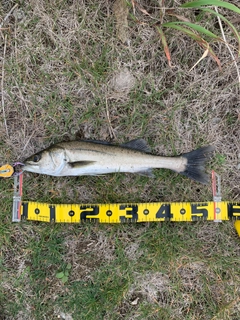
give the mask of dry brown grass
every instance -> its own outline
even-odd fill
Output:
[[[166,31],[174,68],[169,68],[157,32],[150,22],[149,17],[136,10],[136,20],[128,18],[128,42],[124,44],[116,38],[115,20],[112,8],[113,1],[94,1],[32,0],[21,2],[5,22],[0,33],[0,51],[1,67],[4,61],[3,96],[5,113],[0,112],[1,164],[23,159],[57,141],[74,139],[75,137],[122,142],[141,136],[147,139],[155,154],[173,155],[188,151],[202,145],[213,144],[216,148],[215,156],[209,166],[221,175],[223,198],[227,200],[240,200],[239,186],[240,122],[239,90],[236,69],[224,44],[213,44],[214,49],[222,64],[222,73],[210,57],[205,58],[193,70],[188,71],[202,55],[204,51],[187,37],[178,32]],[[12,180],[1,181],[0,192],[2,203],[0,233],[1,241],[0,258],[2,293],[0,297],[1,319],[65,319],[80,319],[78,305],[84,310],[89,306],[89,314],[85,313],[86,320],[91,318],[94,309],[96,319],[167,319],[238,319],[239,309],[239,242],[231,225],[199,224],[192,226],[168,225],[114,226],[49,226],[29,223],[20,227],[11,224],[9,214],[11,210]],[[104,177],[80,178],[56,178],[25,174],[24,181],[24,198],[30,200],[61,202],[174,201],[199,201],[211,200],[211,189],[167,171],[158,171],[155,180],[129,175],[112,175]],[[64,286],[55,276],[57,269],[61,271],[65,263],[71,263],[72,267],[68,285]],[[137,1],[155,17],[159,17],[158,1]],[[15,4],[15,1],[2,1],[0,5],[0,23]],[[239,18],[223,10],[224,14],[240,28]],[[225,34],[230,44],[236,45],[231,32],[225,27]],[[205,22],[220,33],[217,22],[210,19]],[[104,316],[97,308],[105,304],[109,307]],[[175,1],[165,1],[166,6],[178,5]],[[188,12],[189,17],[195,19],[194,12]],[[76,303],[71,305],[71,296]],[[93,300],[92,291],[97,292]],[[230,2],[240,5],[237,0]],[[204,299],[212,299],[212,304]]]
[[[81,137],[108,140],[114,137],[117,142],[125,141],[142,135],[150,141],[155,152],[166,155],[184,152],[203,144],[214,144],[218,153],[225,159],[223,164],[216,163],[214,167],[222,175],[224,196],[231,200],[240,196],[236,185],[239,178],[238,162],[239,144],[239,90],[235,66],[231,62],[226,46],[217,43],[215,50],[223,65],[223,72],[219,71],[214,61],[208,57],[189,73],[190,68],[202,54],[202,50],[193,42],[179,33],[167,32],[174,67],[170,69],[161,48],[158,36],[154,28],[149,26],[149,19],[136,9],[136,18],[145,23],[129,22],[129,45],[122,45],[114,36],[114,20],[111,3],[70,1],[68,6],[66,2],[57,1],[49,6],[44,0],[27,6],[19,6],[5,24],[11,30],[2,30],[2,37],[8,33],[3,96],[5,104],[5,118],[9,135],[7,136],[2,112],[0,129],[4,151],[1,155],[1,162],[11,162],[25,157],[55,141],[73,139],[76,133],[80,132]],[[13,2],[3,4],[2,12],[8,12]],[[156,5],[148,7],[152,15],[157,15],[158,11]],[[225,32],[230,42],[233,41],[227,30]]]

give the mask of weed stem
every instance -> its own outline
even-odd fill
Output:
[[[238,77],[238,78],[239,88],[240,86],[240,74],[236,60],[232,51],[230,47],[227,42],[224,31],[223,29],[221,20],[219,16],[217,16],[218,21],[219,25],[222,35],[224,41],[228,49],[233,60],[234,64],[235,65]],[[214,7],[216,12],[218,13],[218,10],[216,6]]]

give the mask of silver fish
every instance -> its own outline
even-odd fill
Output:
[[[57,143],[25,160],[23,170],[26,171],[54,176],[69,176],[98,175],[119,172],[125,172],[136,173],[147,176],[153,177],[152,168],[162,168],[169,169],[184,175],[190,178],[205,184],[208,182],[208,176],[204,171],[205,160],[207,160],[214,149],[212,146],[203,147],[188,153],[175,157],[163,157],[150,154],[150,149],[143,139],[137,139],[118,146],[98,141],[74,141]]]

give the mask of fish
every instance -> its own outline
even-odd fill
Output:
[[[207,184],[209,180],[208,174],[205,171],[205,163],[209,158],[214,150],[214,146],[206,146],[178,156],[170,157],[165,157],[152,154],[149,147],[144,139],[139,138],[120,145],[116,145],[101,141],[90,141],[84,140],[64,142],[57,143],[31,156],[24,161],[23,171],[60,177],[61,176],[87,176],[85,175],[95,176],[118,172],[131,173],[135,173],[149,177],[154,177],[152,170],[162,168],[169,169],[201,183]]]

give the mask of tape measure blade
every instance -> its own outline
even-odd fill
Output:
[[[86,221],[96,221],[100,223],[114,223],[137,222],[149,222],[172,221],[179,222],[204,220],[213,221],[217,219],[222,220],[240,219],[240,203],[222,202],[210,202],[192,203],[188,202],[170,203],[136,203],[130,204],[126,203],[114,204],[53,204],[34,202],[27,202],[23,201],[21,207],[21,215],[23,219],[48,222],[52,221],[58,223],[80,223]],[[17,206],[14,210],[17,212]],[[216,212],[217,216],[213,214]]]

